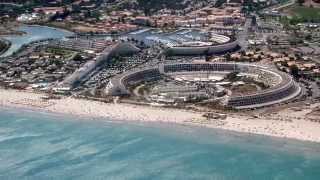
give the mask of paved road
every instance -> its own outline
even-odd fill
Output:
[[[296,1],[294,0],[290,0],[284,4],[277,7],[270,8],[272,9],[270,10],[277,11],[284,8],[288,7],[295,4]]]
[[[252,21],[252,19],[251,18],[247,18],[244,26],[243,27],[243,31],[240,31],[237,35],[238,41],[241,47],[241,50],[246,50],[248,47],[248,43],[249,29],[251,25]]]
[[[22,7],[23,5],[22,4],[8,3],[1,3],[0,1],[0,5],[9,5],[18,7]]]

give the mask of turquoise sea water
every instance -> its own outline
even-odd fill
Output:
[[[67,179],[102,179],[123,180],[178,179],[249,180],[320,180],[320,144],[270,138],[261,136],[251,136],[222,131],[188,127],[156,124],[122,123],[84,119],[33,112],[25,110],[0,109],[0,180],[14,179],[20,180],[27,179],[33,180],[54,179],[62,180]]]

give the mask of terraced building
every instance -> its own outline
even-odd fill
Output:
[[[240,95],[232,93],[232,92],[227,95],[227,101],[225,105],[236,109],[255,108],[271,105],[288,101],[296,97],[300,94],[301,90],[300,86],[294,81],[292,77],[286,74],[263,66],[257,65],[237,63],[183,63],[181,64],[166,64],[155,67],[140,69],[123,74],[112,79],[109,83],[106,89],[106,94],[113,96],[128,96],[132,95],[128,88],[130,86],[136,85],[141,83],[160,80],[164,76],[171,76],[178,73],[179,74],[187,73],[195,76],[195,77],[202,73],[221,74],[227,74],[235,72],[240,73],[255,80],[256,81],[264,84],[268,88]]]

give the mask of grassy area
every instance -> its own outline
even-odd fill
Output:
[[[319,21],[320,17],[320,8],[313,8],[301,6],[296,6],[293,8],[293,12],[295,12],[296,16],[303,17],[301,18],[314,19],[318,19]]]
[[[301,6],[297,5],[295,5],[286,10],[292,17],[292,21],[295,22],[299,23],[300,22],[320,22],[320,8],[310,7]]]
[[[47,47],[46,52],[54,54],[63,56],[64,59],[72,59],[72,57],[74,57],[77,53],[77,52],[70,50],[58,48],[50,48],[52,47],[48,48]]]

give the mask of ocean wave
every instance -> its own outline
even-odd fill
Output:
[[[0,136],[0,143],[2,143],[15,140],[24,139],[39,137],[41,136],[41,134],[25,133],[23,134],[17,135],[19,134],[11,135],[4,135]]]

